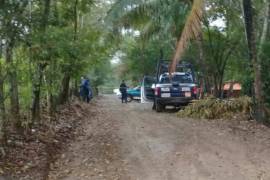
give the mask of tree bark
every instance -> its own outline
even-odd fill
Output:
[[[5,75],[3,71],[3,68],[0,63],[0,120],[2,124],[3,120],[4,122],[6,117],[5,104],[4,89],[4,83],[5,77],[4,77]],[[2,57],[2,41],[0,37],[0,61]],[[1,133],[1,128],[0,131]]]
[[[200,64],[202,72],[201,71],[202,75],[201,73],[200,78],[198,81],[200,82],[200,90],[199,99],[203,99],[204,97],[204,90],[206,79],[205,80],[206,76],[206,70],[204,58],[203,43],[203,35],[201,32],[200,35],[198,37],[197,43],[199,51],[199,63],[197,64]]]
[[[19,103],[18,88],[17,75],[16,68],[13,61],[13,57],[14,39],[13,41],[12,39],[7,42],[6,53],[6,61],[8,68],[7,74],[10,85],[10,108],[11,114],[10,112],[13,127],[15,128],[15,127],[17,128],[21,126],[20,119],[20,112]]]
[[[269,28],[269,24],[270,12],[270,4],[269,0],[264,0],[265,7],[264,14],[263,30],[262,31],[259,45],[258,56],[259,61],[261,64],[261,59],[260,59],[263,52],[263,46],[266,40]]]
[[[252,3],[251,0],[243,0],[244,18],[245,18],[246,32],[247,39],[249,51],[249,57],[253,67],[254,75],[254,87],[255,105],[256,103],[255,110],[255,118],[259,121],[263,121],[264,117],[264,108],[263,91],[262,87],[261,70],[261,65],[258,59],[257,53],[256,40],[256,34],[254,26],[254,15],[252,7]]]
[[[74,41],[78,40],[77,39],[78,25],[78,12],[77,7],[78,9],[77,5],[78,7],[78,0],[75,0],[74,11]]]
[[[40,65],[36,65],[38,66],[37,69],[36,76],[33,85],[33,93],[32,110],[32,119],[33,121],[37,121],[40,120],[40,95],[41,91],[42,79],[43,75],[42,68]]]
[[[46,85],[47,95],[46,94],[47,98],[47,111],[49,114],[49,118],[51,119],[54,115],[54,107],[52,91],[53,85],[52,87],[52,82],[48,76],[46,75],[44,75],[44,81]]]
[[[65,73],[62,81],[62,85],[61,92],[59,100],[60,105],[61,104],[63,104],[67,102],[69,98],[69,91],[70,75],[66,73]]]
[[[0,158],[1,156],[4,157],[5,155],[5,149],[4,151],[5,143],[5,133],[6,127],[5,129],[6,119],[5,105],[4,100],[4,76],[1,65],[0,63]],[[0,61],[2,57],[2,40],[0,36]]]
[[[73,94],[74,96],[79,98],[80,97],[79,90],[78,80],[76,78],[74,81],[74,85]]]

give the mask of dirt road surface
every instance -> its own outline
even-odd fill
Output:
[[[178,118],[175,113],[156,113],[151,110],[151,105],[137,103],[121,104],[119,100],[113,96],[103,96],[90,105],[91,113],[85,122],[84,129],[84,135],[77,138],[61,156],[59,160],[51,166],[51,172],[48,179],[53,180],[57,179],[70,180],[165,180],[270,180],[270,130],[264,126],[251,122],[231,120],[225,121],[214,121],[183,119]]]

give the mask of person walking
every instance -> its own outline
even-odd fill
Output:
[[[124,102],[127,103],[127,84],[126,86],[124,79],[120,85],[120,89],[119,89],[121,93],[122,97],[121,99],[123,104]]]

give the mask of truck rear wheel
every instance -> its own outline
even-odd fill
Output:
[[[154,101],[152,106],[152,110],[156,110],[156,102]]]
[[[164,110],[164,106],[161,104],[157,102],[155,104],[156,112],[162,112]]]

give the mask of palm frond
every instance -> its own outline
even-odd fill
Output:
[[[189,42],[192,38],[196,38],[200,35],[201,31],[201,22],[203,14],[204,0],[194,0],[193,3],[193,5],[190,13],[188,17],[183,30],[180,38],[177,44],[177,47],[173,58],[171,64],[169,71],[171,73],[175,72],[177,63],[181,60],[180,59],[183,55],[187,47]]]

